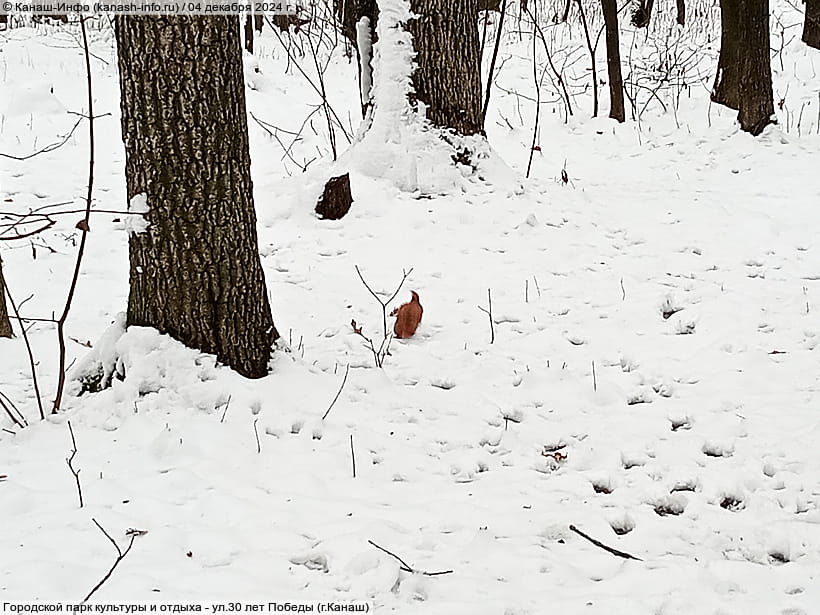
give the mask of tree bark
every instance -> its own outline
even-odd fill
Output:
[[[742,0],[742,11],[747,22],[742,67],[742,75],[740,85],[740,107],[738,117],[742,129],[757,137],[773,120],[774,108],[771,67],[769,13],[769,0]]]
[[[721,20],[721,42],[717,73],[711,97],[713,102],[738,110],[740,106],[740,82],[741,76],[743,28],[741,10],[741,4],[744,0],[720,0]]]
[[[407,27],[413,38],[417,67],[412,78],[415,91],[413,102],[424,103],[427,117],[433,125],[443,128],[449,128],[462,135],[483,134],[480,68],[480,43],[477,22],[478,0],[410,0],[411,11],[418,16],[408,22]]]
[[[2,257],[0,257],[0,338],[9,338],[13,337],[13,333],[7,309],[5,284],[3,272]]]
[[[247,14],[244,23],[244,29],[245,49],[248,53],[253,54],[254,52],[254,21],[252,16],[249,14]]]
[[[619,28],[617,10],[617,0],[601,0],[606,32],[607,61],[611,107],[609,117],[621,122],[625,121],[624,98],[619,43]]]
[[[229,16],[189,17],[117,16],[115,22],[121,92],[122,132],[125,143],[127,195],[130,203],[138,194],[146,197],[148,230],[129,236],[130,286],[126,324],[153,327],[190,346],[212,354],[247,378],[264,377],[277,333],[273,322],[258,249],[252,187],[239,27],[239,20]]]
[[[820,0],[806,0],[806,6],[802,39],[807,45],[820,50]]]
[[[769,0],[721,0],[721,48],[717,76],[712,95],[713,101],[737,110],[741,129],[755,136],[759,135],[768,124],[773,122],[774,111],[770,57]]]

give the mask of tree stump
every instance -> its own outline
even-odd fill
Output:
[[[322,195],[317,203],[315,210],[318,215],[323,219],[338,220],[345,216],[348,212],[353,201],[348,173],[341,176],[335,177],[328,180],[326,184]]]

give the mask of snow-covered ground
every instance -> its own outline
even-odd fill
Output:
[[[791,39],[774,64],[779,123],[756,140],[734,127],[734,112],[708,105],[708,87],[692,87],[673,113],[650,106],[637,124],[590,118],[590,94],[581,92],[567,124],[559,103],[544,105],[530,180],[524,178],[534,120],[529,40],[512,29],[502,49],[503,66],[486,125],[494,154],[484,161],[483,176],[464,179],[445,195],[403,191],[371,171],[380,163],[353,153],[332,167],[322,114],[313,115],[287,160],[278,141],[250,119],[260,250],[284,348],[275,353],[270,377],[250,382],[151,330],[134,329],[119,338],[116,323],[128,297],[125,217],[96,213],[67,333],[70,362],[91,352],[116,350],[127,377],[102,393],[67,397],[64,412],[39,423],[23,339],[0,340],[0,390],[29,418],[22,431],[0,416],[0,597],[4,601],[80,601],[108,571],[117,554],[92,517],[124,548],[129,527],[146,531],[91,601],[366,601],[379,612],[448,614],[637,613],[820,614],[820,207],[818,104],[820,54]],[[61,140],[85,108],[84,67],[74,28],[5,31],[0,47],[0,152],[22,155]],[[77,213],[30,242],[0,243],[7,282],[25,316],[46,318],[61,310],[74,261]],[[0,158],[0,203],[11,212],[66,201],[81,209],[86,183],[87,127],[83,122],[64,146],[26,162]],[[126,206],[116,66],[109,27],[92,31],[97,148],[95,208],[123,211]],[[249,70],[248,108],[255,117],[295,133],[317,98],[269,31],[259,43],[259,74]],[[355,274],[357,264],[371,286],[389,295],[411,267],[396,304],[419,292],[425,317],[415,338],[394,341],[382,370],[349,325],[353,319],[380,341],[382,312]],[[318,221],[311,211],[325,178],[349,165],[355,200],[349,216],[338,222]],[[355,135],[359,102],[353,66],[338,51],[326,75],[336,110]],[[50,323],[34,323],[29,331],[47,409],[56,384],[56,340]],[[66,461],[72,447],[68,420],[76,438],[84,508]],[[571,525],[641,561],[616,558],[569,529]],[[425,186],[425,151],[406,150]],[[350,365],[345,386],[326,419],[322,420]],[[486,312],[489,290],[492,300],[494,344]],[[401,557],[416,574],[369,541]],[[321,154],[304,175],[297,166]],[[800,20],[783,4],[781,19]],[[294,137],[277,131],[286,148]]]

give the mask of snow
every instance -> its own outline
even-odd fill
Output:
[[[129,200],[128,210],[130,213],[126,216],[125,223],[125,228],[129,236],[136,233],[143,233],[148,229],[149,223],[146,218],[146,214],[150,213],[147,201],[147,195],[141,193],[134,196]]]
[[[817,250],[820,227],[816,79],[810,78],[820,56],[794,39],[773,65],[776,95],[788,100],[759,140],[737,131],[734,112],[707,103],[714,58],[704,57],[704,82],[682,97],[675,117],[650,104],[639,123],[589,119],[590,94],[576,95],[577,111],[565,125],[560,102],[545,104],[531,178],[524,181],[534,115],[531,102],[512,93],[531,95],[530,40],[511,33],[504,43],[508,58],[490,107],[484,181],[442,164],[444,149],[419,118],[407,116],[408,40],[394,26],[407,16],[405,2],[384,3],[375,61],[373,125],[334,166],[330,164],[324,118],[304,130],[287,159],[277,139],[249,121],[260,248],[281,341],[267,378],[250,382],[152,329],[123,327],[128,291],[128,248],[121,215],[97,213],[66,332],[71,372],[64,412],[39,423],[23,339],[0,339],[0,388],[30,420],[24,431],[0,417],[0,509],[1,597],[8,602],[79,602],[108,570],[117,552],[90,519],[94,518],[125,548],[128,528],[146,530],[91,602],[368,601],[378,612],[459,614],[616,613],[814,614],[820,601],[820,399]],[[31,117],[6,111],[0,123],[0,152],[22,155],[62,139],[85,103],[83,57],[64,28],[12,29],[4,33],[2,88],[30,96]],[[62,302],[74,260],[75,219],[68,215],[31,243],[0,242],[7,284],[25,315],[47,318]],[[27,162],[0,158],[1,206],[19,212],[84,196],[88,127],[82,123],[64,146]],[[149,205],[140,198],[126,201],[115,59],[109,30],[102,24],[92,31],[98,156],[94,208],[114,211]],[[317,98],[268,31],[258,42],[258,68],[247,104],[254,116],[295,133]],[[425,315],[414,338],[394,341],[381,371],[348,324],[354,318],[368,335],[381,335],[382,311],[355,275],[356,264],[375,291],[391,295],[404,269],[414,269],[390,310],[417,290]],[[349,167],[355,203],[343,221],[320,221],[311,212],[324,178]],[[326,77],[339,118],[360,116],[355,66],[337,48]],[[53,325],[35,321],[28,330],[46,403],[55,388],[57,363]],[[84,508],[65,462],[72,448],[68,420],[76,438]],[[570,524],[641,562],[614,557],[569,529]],[[111,387],[95,393],[81,389],[87,374],[110,380]],[[411,572],[373,543],[397,555],[416,571],[453,573],[431,576]],[[797,20],[793,9],[773,2],[785,25]],[[495,343],[486,313],[488,288],[492,295]],[[325,420],[321,419],[339,389],[348,364],[348,380]],[[324,158],[299,171],[319,151]]]

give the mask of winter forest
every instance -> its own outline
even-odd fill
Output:
[[[820,615],[820,179],[820,0],[310,0],[206,11],[198,0],[189,14],[138,14],[77,6],[55,12],[28,2],[3,2],[0,20],[0,581],[4,612],[363,612],[457,615],[645,614],[650,615]]]

